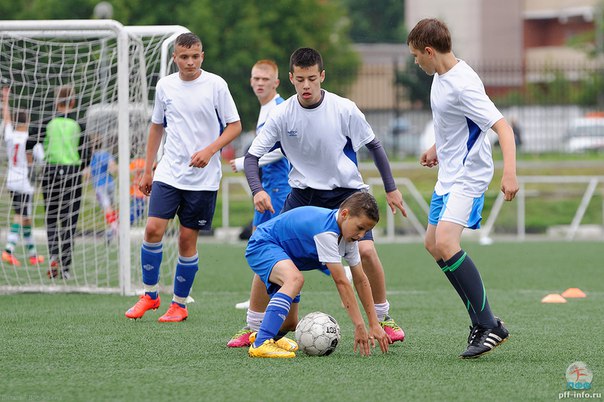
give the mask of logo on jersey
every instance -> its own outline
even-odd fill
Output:
[[[297,130],[288,130],[287,133],[289,137],[297,137],[298,135],[298,134]]]

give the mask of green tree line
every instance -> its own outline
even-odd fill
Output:
[[[352,47],[352,36],[369,41],[380,41],[380,35],[391,35],[385,23],[380,25],[381,34],[370,25],[358,22],[366,15],[372,15],[374,21],[380,12],[388,12],[383,6],[375,7],[367,0],[282,0],[271,2],[263,0],[183,0],[172,2],[161,0],[110,0],[113,10],[113,19],[125,25],[182,25],[201,37],[205,53],[204,69],[220,75],[227,81],[237,104],[245,130],[253,129],[258,109],[257,102],[249,85],[250,67],[259,59],[274,59],[280,67],[279,75],[281,82],[279,91],[285,98],[294,92],[288,78],[289,56],[297,47],[314,47],[323,54],[326,73],[324,88],[345,95],[345,88],[349,87],[356,77],[360,62],[359,57]],[[94,19],[94,8],[100,0],[0,0],[0,18],[7,20],[76,19]],[[397,15],[402,16],[403,4],[399,2],[395,7],[400,9]],[[391,8],[398,2],[388,1],[382,5]],[[362,12],[361,7],[371,10],[371,14]],[[356,7],[355,13],[350,13],[350,7]]]

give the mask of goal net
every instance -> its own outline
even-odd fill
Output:
[[[48,158],[36,160],[30,165],[28,178],[33,190],[30,215],[21,210],[21,219],[16,218],[17,194],[8,179],[14,161],[8,157],[17,145],[5,137],[5,121],[0,128],[4,138],[0,143],[0,240],[3,252],[0,268],[0,292],[84,292],[133,294],[141,286],[140,251],[146,215],[146,201],[134,186],[142,169],[156,83],[161,76],[175,71],[171,58],[173,43],[177,35],[188,30],[179,26],[124,27],[117,22],[108,20],[88,21],[71,20],[67,21],[0,21],[0,86],[10,86],[9,107],[12,113],[23,111],[29,118],[29,149],[36,141],[42,144],[47,136],[46,125],[57,113],[58,88],[70,88],[73,107],[69,115],[83,128],[78,150],[82,160],[82,169],[76,169],[71,180],[48,179],[49,167],[54,166]],[[173,260],[177,251],[175,245],[176,225],[172,223],[164,241],[164,262],[162,266],[162,286],[171,287]],[[52,185],[56,185],[57,197],[53,198]]]

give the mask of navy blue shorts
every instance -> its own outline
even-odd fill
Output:
[[[360,189],[338,188],[331,190],[318,190],[310,188],[303,189],[293,188],[292,189],[285,202],[282,213],[301,206],[314,206],[332,209],[337,209],[343,201],[351,195],[360,191],[365,191]],[[372,230],[366,232],[365,236],[359,240],[373,240]]]
[[[182,226],[196,230],[210,230],[215,209],[217,195],[217,191],[200,191],[182,190],[161,182],[154,181],[152,185],[152,190],[150,195],[148,216],[164,219],[172,219],[177,215]]]

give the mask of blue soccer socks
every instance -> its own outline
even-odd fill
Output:
[[[146,295],[147,293],[152,299],[156,299],[158,295],[157,288],[157,284],[159,283],[160,271],[160,266],[162,261],[163,251],[162,253],[163,247],[161,242],[157,243],[151,243],[144,241],[141,250],[141,255],[142,277]]]
[[[197,252],[194,256],[188,257],[179,256],[176,268],[174,280],[174,292],[175,300],[182,305],[189,294],[195,278],[196,273],[198,270],[198,266],[199,260]]]
[[[446,268],[443,268],[446,274],[450,274],[453,280],[457,282],[460,289],[466,297],[467,309],[472,319],[472,311],[476,316],[477,323],[472,320],[472,324],[479,324],[484,327],[489,328],[493,328],[497,326],[497,321],[491,311],[487,298],[485,289],[480,275],[475,265],[468,255],[462,249],[451,258],[445,262]]]
[[[258,347],[263,344],[266,340],[274,338],[278,333],[289,312],[292,302],[292,298],[285,294],[278,291],[271,299],[266,310],[264,319],[261,325],[254,343],[254,347]]]

